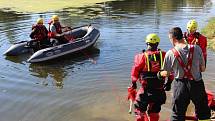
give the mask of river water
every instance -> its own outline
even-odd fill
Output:
[[[134,116],[128,114],[128,103],[126,99],[127,90],[130,80],[130,72],[134,55],[146,47],[144,41],[146,35],[153,32],[158,34],[161,38],[160,47],[164,50],[169,50],[172,46],[169,41],[167,34],[169,29],[174,26],[180,26],[185,31],[186,24],[189,19],[196,19],[199,23],[199,28],[202,28],[210,17],[214,16],[215,10],[214,0],[182,0],[178,1],[172,0],[122,0],[110,2],[100,3],[91,6],[76,8],[67,8],[54,12],[24,14],[15,12],[7,9],[1,9],[0,14],[0,53],[2,53],[15,42],[25,40],[29,40],[29,34],[32,26],[38,17],[44,17],[46,24],[52,15],[58,14],[62,23],[69,26],[77,26],[90,23],[100,30],[101,35],[94,48],[90,50],[75,56],[71,55],[44,63],[32,64],[25,62],[29,55],[25,55],[17,57],[6,57],[0,54],[0,102],[1,106],[0,111],[0,121],[130,121],[134,120]],[[215,81],[214,70],[215,53],[209,50],[208,57],[207,71],[203,74],[206,87],[214,92]],[[171,92],[167,92],[168,99],[162,108],[161,117],[161,121],[163,121],[169,117],[171,110],[170,106],[171,100]],[[190,113],[194,110],[190,107],[189,111]]]

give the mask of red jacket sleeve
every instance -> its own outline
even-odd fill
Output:
[[[145,64],[145,62],[144,53],[140,53],[142,54],[137,54],[134,59],[134,64],[131,71],[131,78],[132,82],[136,82],[139,78],[139,75]]]
[[[199,37],[199,45],[202,50],[205,61],[207,58],[207,38],[205,36],[201,35]]]

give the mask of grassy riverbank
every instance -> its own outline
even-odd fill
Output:
[[[92,5],[96,3],[99,3],[104,2],[109,0],[9,0],[11,1],[5,0],[0,0],[0,9],[8,10],[25,13],[35,13],[48,12],[60,10],[64,8],[73,7],[81,7],[89,5]]]
[[[214,17],[210,19],[207,25],[203,28],[201,32],[203,33],[201,34],[203,34],[207,37],[208,41],[208,48],[213,49],[211,50],[215,50],[215,17]]]

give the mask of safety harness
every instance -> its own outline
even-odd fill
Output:
[[[141,78],[142,80],[149,79],[157,79],[157,72],[160,71],[160,70],[163,65],[163,58],[162,51],[160,50],[156,50],[158,51],[150,52],[148,51],[144,52],[145,64],[142,70],[141,74]]]
[[[150,54],[149,54],[146,52],[144,52],[145,57],[146,59],[147,71],[150,72],[158,72],[163,65],[163,60],[162,51],[158,50],[160,51],[156,53]],[[152,64],[154,64],[157,63],[157,65],[158,63],[160,67],[155,69],[153,67],[154,65]],[[155,62],[155,63],[151,63],[154,62]],[[159,53],[159,56],[158,54]]]
[[[46,29],[44,25],[33,25],[32,28],[32,30],[35,29],[37,30],[37,34],[36,32],[34,36],[33,35],[34,39],[39,40],[40,40],[40,41],[45,39],[47,37],[46,33],[47,35],[46,30]]]
[[[178,61],[180,66],[181,66],[184,71],[184,78],[188,78],[190,80],[194,80],[194,79],[191,73],[192,63],[193,56],[194,50],[194,45],[190,45],[190,47],[189,52],[187,65],[185,65],[185,63],[183,61],[181,56],[178,51],[174,48],[171,49],[175,57]]]

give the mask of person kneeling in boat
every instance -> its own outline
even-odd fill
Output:
[[[159,113],[161,110],[161,105],[165,104],[166,99],[166,95],[165,90],[168,91],[171,89],[171,84],[173,79],[173,75],[171,79],[170,76],[165,84],[165,82],[164,78],[162,79],[158,79],[157,74],[160,70],[163,64],[163,60],[165,55],[165,52],[157,48],[158,45],[160,41],[160,39],[157,34],[148,34],[146,38],[147,50],[145,50],[141,53],[136,55],[134,60],[134,64],[131,73],[131,78],[132,82],[130,87],[128,89],[128,98],[131,97],[135,97],[133,92],[135,92],[137,87],[136,81],[137,83],[138,79],[141,84],[142,85],[137,93],[134,103],[136,121],[158,121],[159,119]]]
[[[60,22],[59,21],[59,17],[56,15],[54,15],[53,14],[52,19],[49,23],[49,31],[48,35],[50,39],[50,41],[53,45],[53,46],[55,45],[68,43],[70,40],[70,38],[64,36],[65,33],[63,33],[72,29],[69,27],[65,27],[61,26]],[[64,28],[64,32],[63,30]]]
[[[36,24],[32,26],[32,32],[30,33],[30,37],[32,40],[28,42],[28,46],[33,48],[34,52],[38,51],[39,50],[44,48],[49,45],[48,36],[47,37],[48,32],[47,28],[43,25],[44,22],[42,18],[38,18],[37,21],[37,23]]]

